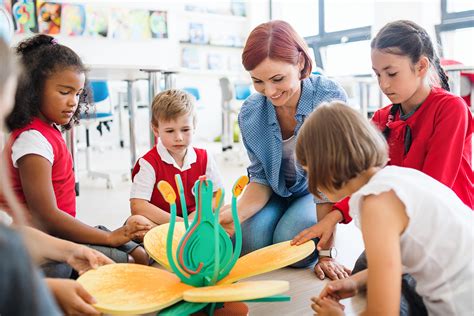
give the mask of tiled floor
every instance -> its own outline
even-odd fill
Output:
[[[129,171],[130,157],[128,148],[119,148],[117,134],[115,130],[112,134],[101,137],[92,134],[92,143],[99,146],[103,150],[94,150],[91,159],[94,169],[111,173],[114,189],[106,189],[105,179],[88,179],[85,170],[85,156],[84,151],[80,150],[77,156],[78,162],[78,177],[80,181],[80,195],[77,200],[78,218],[88,224],[93,225],[103,224],[112,229],[119,227],[130,214],[128,200],[130,185]],[[326,281],[318,280],[310,269],[293,269],[287,268],[253,278],[260,279],[288,280],[290,284],[290,290],[288,294],[292,297],[292,301],[283,303],[257,303],[249,304],[251,315],[312,315],[309,298],[320,293]],[[362,250],[363,246],[361,235],[358,229],[350,225],[339,225],[336,242],[338,250],[338,260],[350,268]],[[226,155],[230,160],[226,160],[220,151],[219,145],[215,143],[198,143],[213,152],[220,167],[224,181],[225,187],[229,192],[233,183],[240,175],[246,174],[245,167],[245,159],[240,159],[244,165],[235,163],[239,153],[235,152]],[[364,306],[364,301],[360,296],[352,300],[346,300],[346,313],[353,314]],[[142,155],[148,148],[145,143],[139,143],[139,151]],[[147,139],[147,130],[143,130],[138,134],[139,139]],[[227,194],[226,202],[231,198]],[[78,133],[84,132],[79,128]]]

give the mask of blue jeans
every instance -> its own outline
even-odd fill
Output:
[[[297,198],[292,197],[286,198],[273,194],[270,199],[264,207],[252,217],[242,223],[242,255],[244,255],[258,249],[280,242],[290,240],[303,230],[317,224],[316,209],[312,194],[308,194]],[[318,258],[316,250],[308,257],[292,265],[292,267],[302,268],[314,264]]]

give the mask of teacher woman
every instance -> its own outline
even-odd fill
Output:
[[[242,224],[242,234],[243,238],[242,255],[272,244],[292,239],[296,243],[307,234],[320,236],[321,240],[318,245],[318,250],[329,249],[332,245],[336,227],[324,218],[337,215],[331,211],[331,205],[325,200],[319,200],[308,192],[307,176],[305,172],[295,161],[295,146],[299,130],[305,119],[320,103],[335,100],[346,101],[346,95],[343,89],[336,83],[323,76],[311,74],[312,64],[307,45],[288,23],[281,21],[271,21],[257,26],[249,35],[242,56],[242,64],[251,76],[256,93],[250,96],[243,104],[238,119],[243,141],[250,160],[248,171],[250,182],[238,203],[239,219]],[[321,279],[327,276],[332,279],[346,278],[350,272],[331,257],[318,258],[317,250],[312,255],[294,265],[294,267],[307,267],[317,262],[313,270]],[[234,234],[231,212],[227,205],[221,214],[221,224],[230,235]]]

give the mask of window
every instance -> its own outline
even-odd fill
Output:
[[[447,4],[446,9],[447,13],[461,12],[465,11],[474,10],[474,1],[470,0],[447,0]]]
[[[292,25],[292,26],[300,36],[304,37],[318,34],[318,12],[318,0],[277,0],[271,2],[271,20],[283,20]]]
[[[454,59],[463,63],[464,64],[473,64],[474,60],[474,51],[472,43],[474,32],[474,2],[471,0],[441,0],[441,23],[435,26],[437,39],[442,48],[441,52],[441,56],[447,59]]]
[[[444,58],[448,59],[452,59],[461,62],[465,65],[474,65],[474,46],[472,43],[472,39],[474,39],[474,28],[464,28],[451,31],[442,32],[440,36],[441,36],[441,41],[443,44],[443,54]]]
[[[348,43],[327,46],[321,50],[323,64],[325,65],[324,69],[327,74],[331,76],[343,76],[357,74],[372,74],[372,68],[370,56],[370,41],[356,41]]]
[[[324,1],[324,10],[325,32],[332,32],[357,28],[373,24],[374,18],[374,0],[359,0],[355,1],[347,0],[331,0],[327,1]]]

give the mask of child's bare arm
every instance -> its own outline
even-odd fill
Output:
[[[22,230],[26,245],[32,258],[39,264],[49,261],[66,262],[68,263],[81,274],[90,269],[96,268],[102,265],[113,263],[113,261],[94,249],[68,241],[51,236],[31,227],[23,226],[19,228]]]
[[[137,198],[130,198],[130,206],[132,215],[141,215],[158,225],[169,223],[171,217],[170,213],[165,211],[146,200]],[[177,221],[182,221],[182,217],[177,216]]]
[[[404,206],[393,191],[372,195],[365,198],[362,204],[361,219],[362,230],[368,261],[367,295],[367,315],[399,315],[402,270],[400,244],[400,236],[408,223],[408,218],[405,212]]]
[[[57,206],[51,176],[52,167],[50,162],[46,159],[38,155],[26,155],[18,160],[19,173],[23,191],[26,199],[27,205],[35,221],[36,226],[41,229],[54,236],[79,243],[86,243],[113,246],[117,245],[117,241],[111,237],[111,233],[105,232],[87,225],[62,211]],[[128,240],[134,238],[133,233],[131,232]]]

